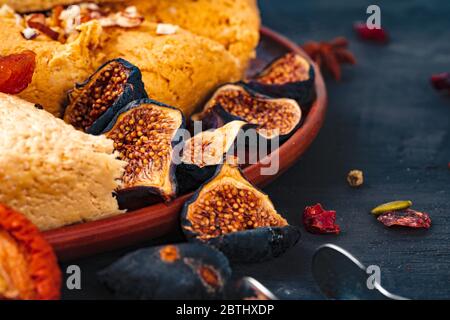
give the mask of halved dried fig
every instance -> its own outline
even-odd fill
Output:
[[[315,74],[313,66],[301,55],[294,53],[289,53],[277,59],[270,64],[260,73],[254,77],[249,79],[246,84],[252,89],[258,92],[272,97],[289,98],[296,100],[304,110],[306,112],[316,98],[315,85]]]
[[[64,117],[64,121],[85,132],[97,135],[101,133],[119,110],[134,100],[145,98],[147,97],[142,80],[141,72],[138,68],[127,61],[119,58],[108,62],[103,65],[90,77],[85,82],[76,85],[74,89],[69,92],[68,97],[68,103],[65,110]]]
[[[203,185],[189,201],[187,201],[182,212],[182,227],[184,232],[189,239],[206,243],[215,247],[223,252],[233,261],[252,262],[265,260],[279,256],[297,243],[300,237],[300,232],[298,228],[288,225],[287,221],[276,211],[268,196],[263,193],[247,181],[237,166],[225,162],[218,169],[214,177]]]
[[[290,136],[300,126],[302,117],[302,112],[300,107],[295,100],[282,98],[275,99],[253,92],[241,84],[228,84],[219,88],[205,106],[202,112],[192,117],[193,121],[203,121],[206,128],[216,128],[221,126],[225,123],[235,120],[242,120],[258,126],[257,132],[266,139],[273,139],[277,137],[284,139]]]
[[[231,270],[227,258],[220,252],[210,247],[202,245],[185,243],[177,245],[169,245],[138,250],[124,257],[99,273],[100,281],[106,285],[117,297],[127,299],[225,299],[226,289],[231,277]]]
[[[120,159],[128,162],[122,180],[122,186],[118,193],[120,205],[128,209],[132,206],[137,204],[132,202],[133,197],[145,198],[155,194],[168,201],[175,197],[177,192],[177,185],[175,175],[175,167],[173,163],[173,154],[174,148],[181,140],[179,130],[185,126],[183,113],[177,109],[150,99],[142,99],[130,103],[117,114],[105,130],[103,134],[114,141],[114,148],[118,151]]]
[[[185,192],[194,190],[207,180],[213,176],[216,171],[218,165],[222,163],[225,156],[228,152],[233,151],[235,143],[239,134],[252,127],[246,122],[237,120],[228,123],[218,129],[214,129],[201,132],[185,142],[181,158],[181,162],[177,167],[177,179],[181,195]]]
[[[25,300],[51,300],[60,298],[61,276],[56,257],[51,247],[44,239],[35,226],[21,214],[0,204],[0,300],[4,299]]]

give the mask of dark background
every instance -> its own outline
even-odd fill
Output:
[[[312,254],[319,245],[330,242],[344,247],[368,265],[375,264],[381,266],[381,281],[383,286],[394,293],[411,298],[450,298],[450,171],[447,165],[450,161],[450,96],[434,92],[428,81],[432,74],[450,70],[450,4],[449,0],[391,1],[277,0],[259,0],[264,24],[300,43],[309,40],[328,40],[340,35],[348,37],[351,42],[350,48],[356,55],[358,62],[357,66],[344,68],[343,80],[339,84],[328,78],[329,108],[326,122],[316,141],[299,162],[273,184],[265,189],[277,207],[292,224],[300,224],[303,207],[319,202],[329,209],[335,209],[342,232],[339,236],[314,235],[303,232],[302,242],[282,257],[266,263],[233,266],[235,274],[253,276],[274,291],[282,299],[317,299],[322,297],[312,278],[310,267]],[[411,199],[415,209],[429,213],[434,223],[430,230],[387,229],[368,213],[377,204],[398,199]],[[82,291],[64,291],[65,299],[92,299],[111,298],[96,280],[95,273],[134,247],[123,250],[71,262],[80,265],[82,272]],[[390,45],[382,46],[359,41],[352,31],[352,22],[366,19],[366,9],[369,4],[378,4],[381,8],[382,26],[388,30],[392,39]],[[365,183],[361,189],[350,189],[345,180],[347,172],[355,167],[364,171]],[[169,237],[146,245],[171,241],[177,237]]]

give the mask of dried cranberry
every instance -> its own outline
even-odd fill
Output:
[[[387,43],[388,41],[388,35],[386,31],[382,28],[378,28],[370,29],[369,28],[366,23],[360,22],[356,22],[353,27],[356,32],[361,39],[366,40],[382,43]]]
[[[433,75],[432,74],[431,81],[431,82],[433,86],[436,90],[449,90],[450,92],[450,74],[447,72],[442,73]]]
[[[308,232],[320,234],[339,234],[341,228],[335,223],[336,219],[336,211],[330,210],[324,210],[321,204],[316,204],[316,205],[305,208],[303,216],[303,222],[305,227]]]
[[[6,56],[0,57],[0,92],[11,94],[16,94],[26,89],[31,82],[36,64],[35,60],[36,56],[34,52],[30,51],[25,51],[18,54],[13,54]]]
[[[379,221],[383,223],[384,225],[389,227],[394,226],[402,226],[414,228],[424,228],[428,229],[431,225],[431,220],[428,214],[409,209],[398,211],[392,211],[381,214],[377,219]]]

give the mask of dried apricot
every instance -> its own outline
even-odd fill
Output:
[[[21,92],[26,89],[31,82],[36,64],[36,56],[34,52],[30,51],[25,51],[18,54],[13,54],[6,56],[0,57],[0,92],[11,94],[16,94]]]
[[[59,299],[60,295],[61,279],[61,273],[57,263],[56,257],[51,247],[44,239],[36,227],[21,214],[11,209],[0,204],[0,300],[4,299],[23,300],[50,300]]]

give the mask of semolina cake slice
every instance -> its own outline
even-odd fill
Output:
[[[117,159],[113,151],[113,141],[103,136],[91,136],[76,130],[44,110],[38,110],[35,105],[10,95],[0,94],[0,202],[21,212],[42,230],[47,230],[79,222],[101,219],[121,213],[112,192],[119,186],[125,163]]]

